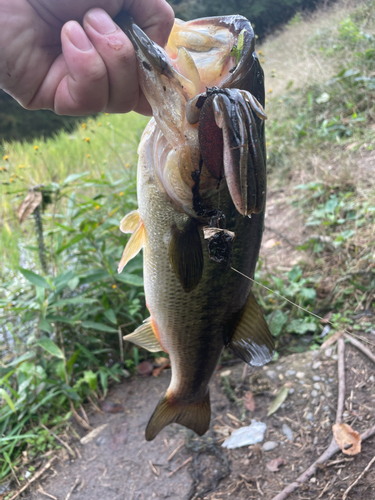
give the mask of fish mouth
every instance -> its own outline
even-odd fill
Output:
[[[155,166],[157,174],[170,198],[186,211],[192,207],[192,173],[199,169],[201,176],[201,189],[203,194],[213,192],[224,178],[232,200],[239,213],[245,216],[261,212],[264,208],[266,187],[264,129],[264,88],[263,73],[254,49],[255,36],[249,20],[241,16],[212,17],[186,22],[176,20],[166,47],[162,48],[150,40],[144,32],[126,14],[122,13],[115,19],[132,42],[136,51],[141,87],[153,110],[154,118],[172,150],[165,164]]]
[[[249,71],[257,57],[254,51],[255,36],[250,22],[244,16],[235,16],[213,17],[184,22],[176,19],[167,44],[164,49],[155,44],[134,22],[126,13],[120,13],[116,18],[116,22],[125,32],[133,44],[137,54],[141,74],[143,78],[147,78],[150,71],[154,71],[157,75],[166,77],[176,84],[176,80],[180,82],[187,100],[191,99],[204,92],[207,87],[230,88],[243,88],[247,78]],[[241,49],[237,49],[239,37],[241,37]]]

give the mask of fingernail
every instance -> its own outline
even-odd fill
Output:
[[[67,31],[68,37],[73,45],[77,48],[82,51],[87,51],[91,49],[92,45],[86,34],[81,26],[76,22],[71,22]]]
[[[111,18],[104,10],[100,9],[91,9],[86,15],[87,22],[100,34],[105,35],[116,32],[117,27]]]

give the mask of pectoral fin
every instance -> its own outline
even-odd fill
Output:
[[[227,346],[240,358],[244,361],[254,366],[261,366],[272,360],[274,352],[274,342],[262,312],[252,292],[243,311],[235,331],[230,341]]]
[[[123,337],[124,340],[131,342],[151,352],[159,352],[164,350],[159,341],[153,327],[152,322],[150,317],[132,333]]]
[[[145,229],[142,221],[140,218],[137,226],[129,240],[124,250],[122,257],[118,266],[118,273],[121,273],[126,264],[139,253],[139,252],[144,245],[145,239]]]
[[[188,226],[181,231],[176,227],[172,228],[172,237],[169,246],[169,257],[171,265],[183,288],[187,292],[194,290],[199,283],[202,276],[204,259],[203,254],[202,245],[197,225],[192,219]]]
[[[129,213],[121,220],[120,225],[120,230],[124,233],[133,233],[136,229],[139,222],[140,221],[139,210],[134,210]]]
[[[208,430],[211,414],[209,392],[202,401],[188,404],[182,404],[177,401],[173,401],[173,397],[170,398],[168,392],[160,401],[150,419],[146,429],[146,441],[152,441],[163,428],[172,423],[178,423],[194,431],[201,436]]]

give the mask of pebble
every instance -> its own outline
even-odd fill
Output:
[[[305,416],[305,419],[308,420],[313,421],[313,413],[311,412],[307,412]]]
[[[305,377],[305,373],[303,372],[298,372],[297,371],[296,376],[298,379],[303,379]]]
[[[322,390],[321,389],[321,384],[317,382],[318,383],[314,383],[313,386],[313,388],[317,390],[318,391]]]
[[[264,451],[271,451],[277,447],[278,445],[278,443],[273,441],[268,441],[264,443],[263,447]]]
[[[313,390],[311,393],[311,395],[314,399],[315,398],[318,396],[318,392],[317,390]]]
[[[296,371],[294,370],[287,370],[286,373],[286,375],[291,376],[295,375],[296,373]]]
[[[280,371],[281,370],[283,370],[283,366],[281,365],[279,365],[279,367],[278,365],[276,369]]]
[[[322,364],[322,362],[321,361],[318,361],[314,362],[312,366],[313,370],[317,370]]]
[[[332,353],[333,353],[333,349],[331,348],[327,348],[325,351],[325,356],[327,357],[331,357]]]
[[[332,359],[336,361],[338,360],[338,355],[334,354],[333,356],[332,354]]]
[[[284,434],[286,438],[290,441],[293,441],[294,435],[293,437],[293,432],[289,426],[285,424],[283,424],[282,427],[283,434]]]
[[[374,382],[375,380],[374,374],[373,376],[372,374],[369,378],[369,381]]]
[[[290,395],[294,393],[295,391],[295,389],[294,388],[290,388],[289,391],[289,393]]]
[[[321,379],[321,377],[317,375],[314,375],[313,377],[313,381],[316,382],[320,381]]]
[[[270,379],[274,380],[278,377],[277,376],[276,372],[272,370],[268,370],[266,373],[266,374]]]
[[[96,441],[96,445],[99,446],[103,445],[106,441],[106,438],[103,436],[99,436]]]
[[[315,436],[313,442],[313,443],[315,446],[318,442],[318,436]]]

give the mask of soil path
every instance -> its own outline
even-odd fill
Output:
[[[63,451],[60,461],[44,475],[41,483],[21,497],[30,500],[53,498],[60,500],[141,500],[158,499],[187,500],[198,499],[219,500],[225,498],[242,500],[253,499],[269,500],[288,483],[294,481],[327,447],[331,438],[331,427],[334,422],[337,397],[337,359],[334,346],[324,350],[292,355],[249,375],[241,382],[243,363],[219,368],[211,383],[212,419],[209,432],[201,438],[175,424],[167,428],[150,444],[144,440],[144,430],[153,409],[168,385],[170,376],[169,370],[165,370],[160,377],[136,377],[114,387],[109,394],[108,401],[122,405],[122,411],[116,414],[89,412],[90,422],[94,428],[108,424],[97,436],[86,445],[81,445],[77,438],[71,437],[69,445],[78,448],[81,458],[72,461]],[[375,424],[375,380],[373,363],[348,343],[345,356],[346,366],[346,386],[344,420],[360,433]],[[341,454],[334,456],[326,466],[322,466],[310,481],[289,497],[291,500],[319,498],[325,500],[341,499],[346,488],[364,469],[375,453],[375,437],[363,443],[362,452],[354,457]],[[227,451],[221,445],[223,441],[234,429],[251,423],[254,418],[265,423],[267,427],[263,443]],[[348,499],[375,500],[375,467],[372,467],[349,494]],[[266,416],[270,404],[285,383],[289,388],[289,395],[277,413],[270,417]],[[244,409],[243,400],[251,389],[254,398],[255,411]],[[267,468],[272,460],[278,458],[284,461],[278,471],[272,472]],[[72,486],[79,481],[78,485],[69,498]],[[368,338],[375,344],[375,336],[370,334]],[[177,448],[175,455],[168,459]]]

